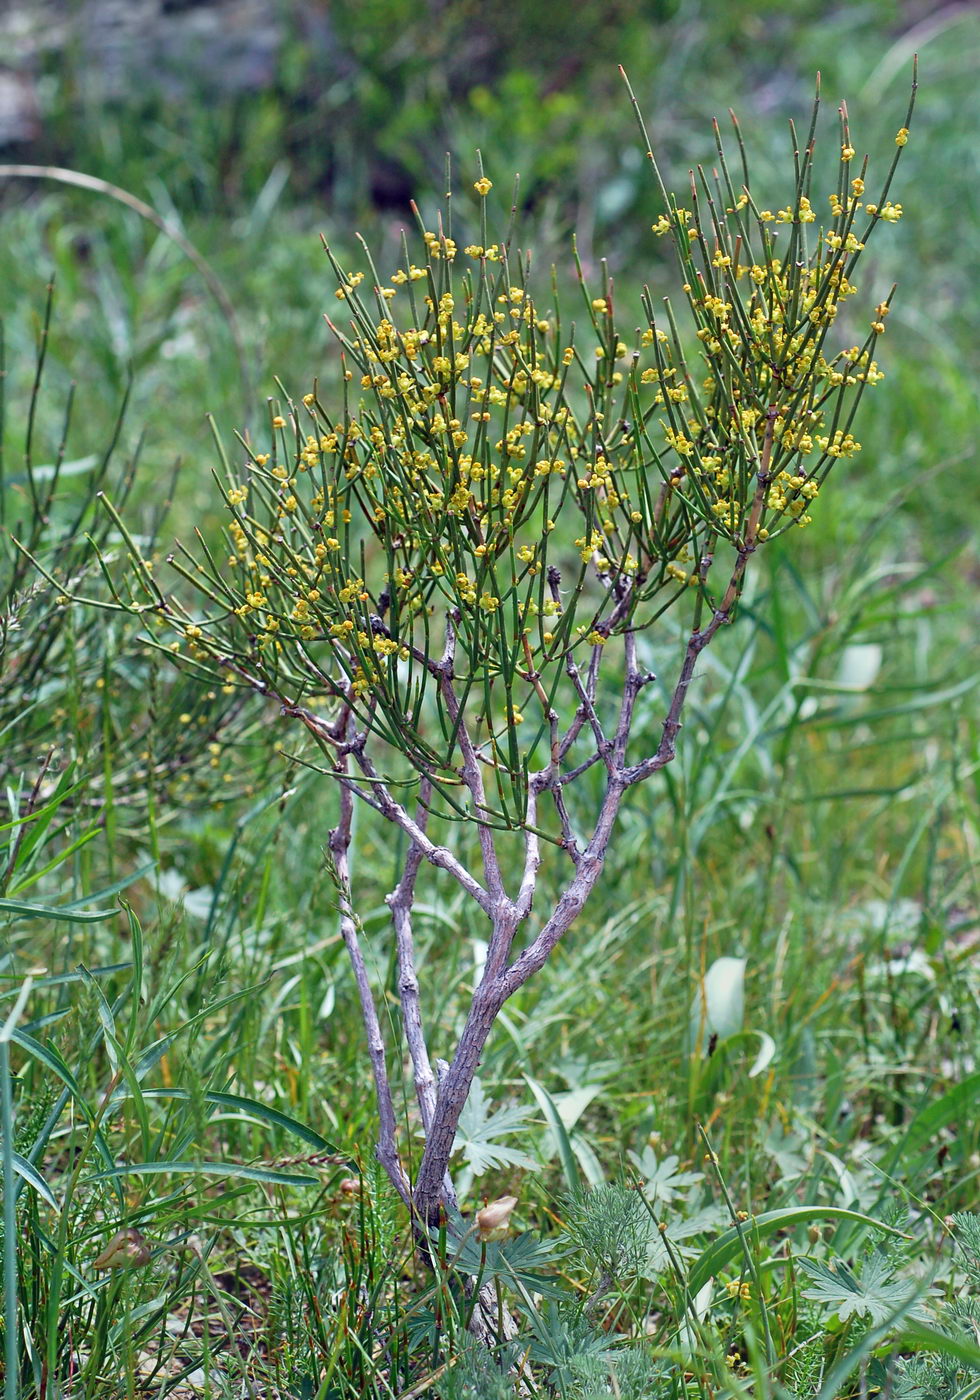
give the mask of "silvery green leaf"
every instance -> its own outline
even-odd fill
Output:
[[[453,1152],[462,1152],[468,1165],[475,1174],[507,1165],[530,1169],[538,1165],[535,1159],[522,1150],[502,1145],[498,1139],[516,1133],[530,1133],[530,1126],[526,1111],[521,1105],[512,1105],[492,1113],[480,1080],[475,1079],[458,1123]]]
[[[669,1204],[703,1179],[703,1174],[698,1172],[678,1171],[680,1160],[678,1155],[672,1154],[659,1160],[651,1146],[646,1146],[641,1155],[630,1151],[629,1156],[640,1175],[644,1177],[644,1194],[651,1203]]]
[[[746,959],[726,956],[715,960],[704,974],[694,998],[691,1010],[691,1033],[694,1040],[706,1050],[712,1037],[722,1041],[741,1031],[744,1018],[744,982]]]
[[[799,1264],[814,1281],[814,1286],[802,1295],[809,1300],[820,1302],[832,1308],[843,1323],[853,1316],[868,1317],[873,1326],[885,1323],[917,1294],[923,1297],[935,1296],[938,1291],[932,1288],[922,1289],[914,1278],[895,1279],[885,1257],[876,1251],[866,1259],[859,1279],[838,1259],[831,1269],[814,1260],[800,1259]],[[928,1314],[918,1305],[908,1315],[928,1321]]]
[[[748,1072],[748,1078],[756,1077],[766,1069],[775,1057],[776,1049],[775,1041],[768,1033],[761,1031],[750,1032],[760,1038],[760,1046],[757,1056]]]
[[[856,691],[865,691],[872,686],[880,671],[883,655],[882,647],[873,643],[857,643],[846,647],[842,652],[838,669],[837,682],[840,686]]]

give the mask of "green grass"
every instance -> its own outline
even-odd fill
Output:
[[[323,852],[335,798],[315,773],[270,751],[270,739],[309,759],[275,715],[198,692],[117,619],[61,608],[4,537],[0,717],[6,802],[0,822],[0,1126],[3,1136],[6,1394],[36,1397],[205,1395],[473,1397],[515,1393],[517,1365],[529,1395],[848,1397],[864,1386],[941,1396],[974,1394],[979,1356],[964,1318],[979,1294],[969,1223],[943,1224],[977,1202],[978,844],[974,470],[978,247],[973,62],[980,46],[978,19],[967,11],[920,33],[922,101],[899,192],[907,213],[875,285],[901,281],[882,355],[889,377],[868,403],[858,472],[831,484],[798,548],[769,550],[735,630],[703,664],[676,763],[626,811],[599,893],[546,968],[508,1004],[479,1070],[489,1107],[520,1110],[515,1133],[483,1144],[516,1148],[535,1161],[474,1174],[459,1155],[467,1213],[508,1192],[519,1196],[514,1235],[470,1261],[517,1314],[520,1336],[496,1372],[465,1330],[472,1308],[446,1258],[432,1277],[415,1264],[404,1217],[371,1158],[375,1127],[367,1058]],[[38,467],[57,460],[69,382],[79,383],[61,482],[32,552],[92,593],[101,587],[86,533],[112,555],[115,528],[89,495],[110,441],[119,438],[105,481],[133,480],[126,519],[161,542],[217,520],[209,412],[225,438],[260,411],[275,374],[299,394],[336,371],[321,313],[333,304],[318,232],[343,253],[354,244],[295,179],[281,189],[257,133],[235,197],[217,191],[219,127],[184,132],[197,152],[193,187],[180,184],[180,163],[133,145],[115,166],[103,116],[76,138],[88,169],[175,213],[232,298],[248,362],[246,387],[224,313],[175,243],[115,201],[54,185],[8,187],[0,219],[6,350],[4,524],[21,539],[34,520],[24,441],[49,274],[57,291],[30,456]],[[742,6],[730,20],[666,20],[667,56],[633,74],[676,170],[707,154],[702,116],[734,101],[761,154],[785,140],[779,122],[752,109],[805,110],[812,68],[848,95],[863,150],[893,132],[907,70],[900,15],[801,12],[774,36]],[[565,233],[574,220],[607,245],[624,296],[661,275],[624,100],[611,94],[589,133],[531,167],[537,86],[522,76],[452,100],[459,159],[479,143],[501,190],[515,161],[535,186],[529,241],[569,263]],[[457,1038],[483,934],[444,876],[430,872],[417,921],[424,992],[441,1051]],[[353,868],[371,972],[397,1034],[396,977],[384,903],[400,854],[388,831],[359,814]],[[704,1057],[687,1034],[699,976],[720,955],[746,958],[744,1031]],[[844,1262],[859,1295],[889,1290],[846,1321],[805,1259]],[[103,1273],[93,1263],[120,1228],[145,1239],[150,1261]],[[583,122],[583,87],[550,106],[543,143]],[[398,256],[393,221],[362,209],[364,231],[385,266]],[[402,1145],[419,1151],[409,1080],[399,1084]],[[750,1078],[762,1031],[775,1042],[771,1064]],[[653,688],[641,723],[655,736],[663,709]],[[609,1259],[609,1234],[643,1244]],[[421,162],[413,177],[437,189],[438,167]]]

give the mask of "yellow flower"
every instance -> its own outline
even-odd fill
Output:
[[[486,197],[492,187],[492,183],[485,175],[475,182],[473,187],[481,197]]]
[[[903,127],[896,133],[895,140],[896,147],[904,147],[907,143],[909,133],[908,128]]]

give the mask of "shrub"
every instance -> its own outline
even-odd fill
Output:
[[[209,685],[264,695],[320,746],[323,772],[338,785],[339,815],[327,844],[369,1044],[380,1117],[379,1157],[425,1239],[457,1205],[447,1169],[456,1130],[486,1040],[503,1005],[545,963],[595,887],[626,794],[671,762],[699,655],[734,618],[752,556],[770,540],[808,524],[833,467],[854,470],[856,415],[864,392],[883,378],[874,355],[892,297],[881,298],[860,334],[848,309],[856,266],[877,228],[902,216],[890,194],[912,107],[873,198],[841,107],[836,178],[828,191],[814,188],[818,100],[804,141],[793,134],[793,174],[781,209],[758,208],[737,124],[735,174],[718,137],[716,170],[697,170],[683,202],[669,193],[650,154],[664,208],[652,232],[673,242],[682,278],[684,315],[644,291],[641,315],[626,309],[606,269],[592,288],[578,265],[586,329],[562,315],[556,285],[542,296],[512,226],[492,237],[487,209],[492,183],[478,168],[476,233],[460,235],[452,201],[392,274],[348,269],[331,256],[343,318],[334,328],[344,350],[343,410],[335,412],[315,384],[300,402],[272,403],[265,443],[241,439],[238,463],[222,458],[221,484],[230,519],[221,545],[178,546],[171,561],[182,583],[165,590],[133,540],[116,604],[149,617],[159,642]],[[413,1181],[400,1155],[385,1039],[362,949],[348,860],[354,800],[370,805],[409,839],[400,878],[389,899],[398,961],[398,992],[426,1146]],[[411,913],[424,861],[449,873],[489,924],[487,956],[453,1057],[436,1084],[416,966]],[[658,746],[637,754],[630,745],[637,708],[658,693],[650,664],[652,635],[676,650]],[[544,859],[565,869],[560,893],[547,909],[533,908]],[[476,831],[479,860],[447,835],[457,823]]]

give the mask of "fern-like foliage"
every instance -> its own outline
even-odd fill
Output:
[[[640,1276],[646,1264],[655,1230],[654,1222],[639,1192],[623,1185],[605,1184],[586,1191],[578,1191],[563,1198],[559,1207],[564,1218],[566,1238],[586,1254],[600,1273],[614,1279]]]
[[[503,1241],[480,1241],[475,1232],[469,1231],[464,1235],[450,1261],[463,1275],[479,1277],[482,1285],[499,1284],[522,1297],[526,1294],[549,1298],[568,1298],[568,1288],[555,1277],[554,1264],[564,1251],[560,1245],[528,1232]]]

